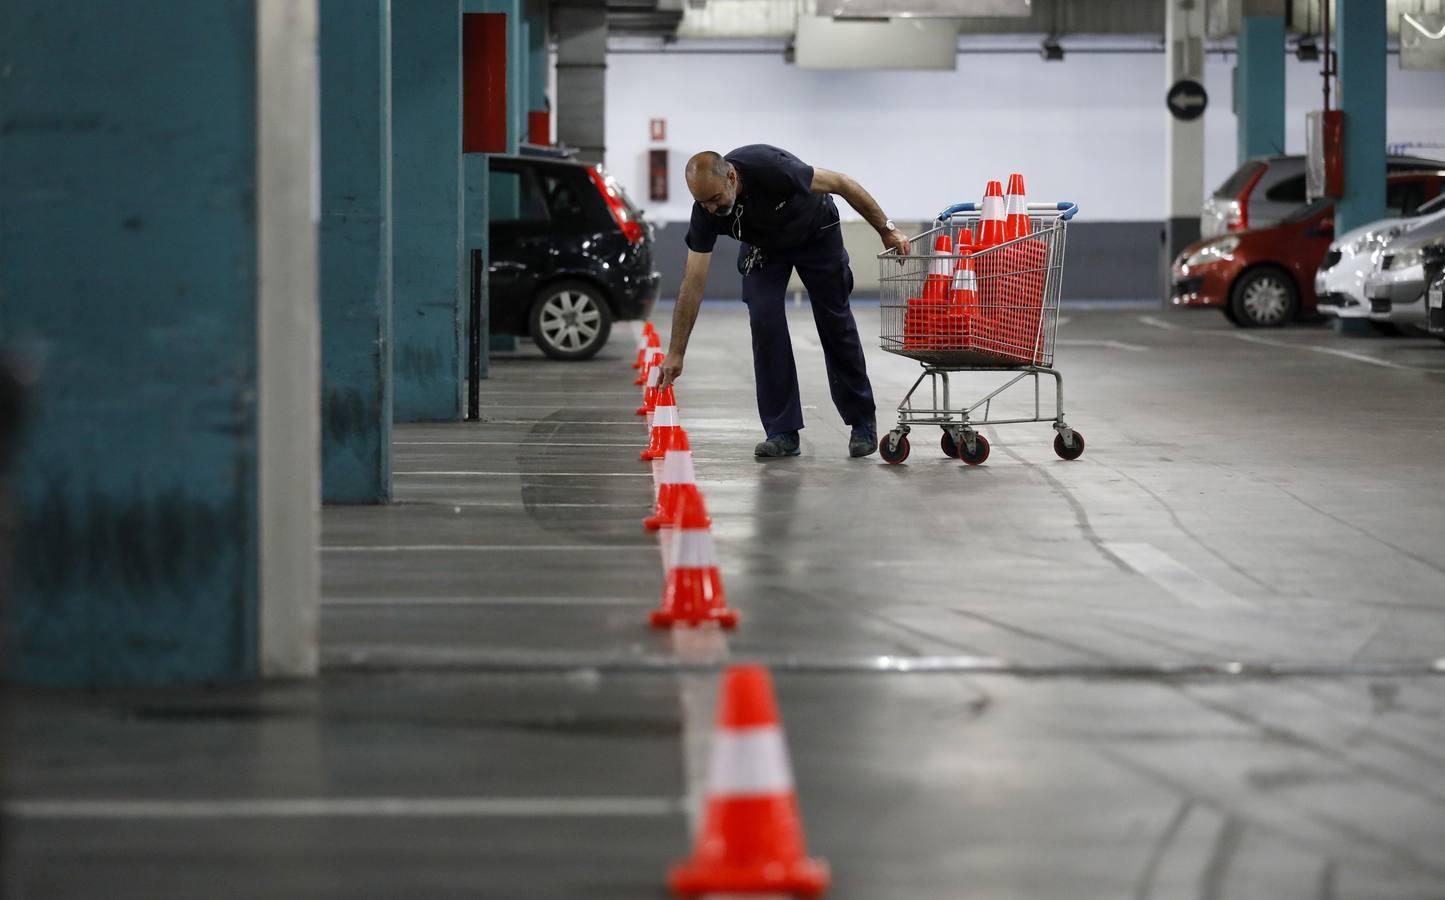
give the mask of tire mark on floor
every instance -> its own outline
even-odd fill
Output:
[[[1154,883],[1163,860],[1194,807],[1194,802],[1186,797],[1181,802],[1174,815],[1154,842],[1134,890],[1133,895],[1134,900],[1151,900],[1154,888]]]
[[[1221,826],[1213,849],[1202,876],[1200,890],[1200,900],[1222,900],[1228,896],[1224,890],[1228,874],[1242,841],[1244,826],[1239,819],[1231,816],[1225,819]]]

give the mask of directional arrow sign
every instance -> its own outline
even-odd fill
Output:
[[[1202,84],[1195,80],[1185,79],[1175,83],[1168,92],[1166,102],[1170,112],[1176,119],[1187,121],[1196,119],[1204,113],[1208,103],[1208,96]]]

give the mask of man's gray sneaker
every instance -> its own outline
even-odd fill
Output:
[[[875,452],[878,447],[878,440],[875,429],[867,426],[854,426],[849,441],[849,455],[854,458],[865,457]]]
[[[755,458],[774,458],[800,456],[800,445],[798,433],[795,431],[784,433],[768,435],[766,440],[757,444],[754,451]]]

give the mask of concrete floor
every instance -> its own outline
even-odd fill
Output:
[[[657,540],[640,529],[651,495],[624,331],[597,361],[563,366],[527,352],[496,361],[484,394],[488,423],[397,428],[395,506],[325,510],[324,676],[317,684],[257,690],[115,696],[23,694],[16,699],[11,774],[9,897],[659,897],[667,863],[686,853],[720,658],[762,659],[773,665],[811,846],[834,864],[836,898],[1445,898],[1445,485],[1439,448],[1445,414],[1445,345],[1430,339],[1343,339],[1320,327],[1244,333],[1213,314],[1066,308],[1057,363],[1068,376],[1068,418],[1089,440],[1081,461],[1058,461],[1044,424],[991,428],[992,458],[978,469],[942,457],[934,430],[917,429],[907,466],[847,458],[806,309],[795,310],[793,331],[809,418],[800,459],[758,462],[745,312],[739,304],[707,304],[679,391],[732,602],[744,618],[737,633],[652,633],[643,624],[663,585]],[[918,372],[914,363],[869,349],[879,407],[895,405]],[[860,330],[876,335],[877,306],[858,304]]]

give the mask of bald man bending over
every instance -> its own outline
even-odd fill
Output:
[[[689,251],[675,310],[669,350],[662,367],[662,385],[676,380],[683,371],[685,354],[698,312],[715,242],[721,234],[739,240],[738,267],[743,276],[742,293],[749,310],[758,408],[766,438],[754,448],[759,458],[797,456],[803,423],[797,375],[785,312],[785,294],[792,270],[796,268],[808,294],[824,355],[833,401],[845,423],[852,427],[848,454],[858,458],[875,452],[877,445],[875,407],[858,332],[849,304],[853,281],[832,193],[839,194],[880,233],[884,247],[908,254],[908,242],[865,190],[848,176],[807,165],[781,148],[760,144],[741,147],[723,156],[709,150],[691,157],[686,169],[687,184],[695,199],[686,240]]]

